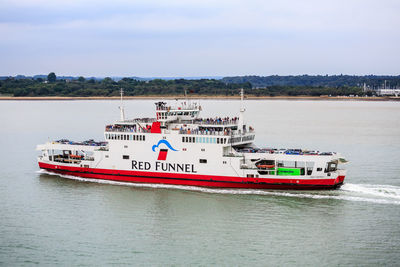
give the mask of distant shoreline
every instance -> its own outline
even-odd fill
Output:
[[[360,101],[400,101],[400,97],[346,97],[338,96],[340,97],[320,96],[252,96],[250,95],[245,97],[246,100],[326,100],[341,101],[345,100]],[[119,96],[109,97],[96,97],[92,96],[88,97],[69,97],[57,96],[35,97],[20,97],[4,96],[0,96],[0,101],[15,101],[13,100],[22,101],[59,101],[82,100],[118,100],[121,98]],[[151,95],[146,96],[124,96],[124,100],[141,100],[164,99],[187,99],[181,95],[177,96]],[[240,99],[240,96],[211,96],[203,95],[201,96],[198,95],[194,96],[189,96],[186,98],[193,99],[198,99],[221,100],[236,100]]]

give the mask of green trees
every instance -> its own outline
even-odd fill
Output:
[[[56,76],[54,72],[52,72],[48,74],[47,78],[48,82],[55,82],[56,80]]]
[[[266,87],[278,85],[281,86],[301,86],[316,87],[320,86],[333,88],[337,87],[346,86],[350,87],[361,86],[365,83],[368,85],[373,87],[382,86],[385,80],[386,80],[388,84],[393,86],[400,85],[400,76],[386,76],[368,75],[364,76],[342,75],[308,75],[286,76],[270,75],[272,76],[243,76],[225,77],[221,80],[226,83],[242,83],[247,82],[251,83],[253,87]]]
[[[8,78],[0,81],[0,94],[6,95],[23,96],[119,96],[120,87],[124,89],[125,95],[129,96],[148,95],[179,95],[183,96],[185,89],[188,95],[212,95],[231,96],[239,94],[240,88],[244,88],[247,95],[264,96],[294,96],[307,95],[311,96],[330,95],[334,96],[341,95],[363,95],[361,87],[344,85],[338,86],[283,85],[272,85],[264,87],[255,87],[252,83],[241,78],[234,83],[227,82],[223,80],[209,79],[204,79],[188,80],[184,79],[166,80],[161,79],[147,80],[138,80],[130,78],[123,78],[117,82],[108,77],[102,80],[79,78],[75,80],[68,81],[59,79],[57,80],[53,72],[48,75],[48,83],[44,83],[38,79],[26,79]]]

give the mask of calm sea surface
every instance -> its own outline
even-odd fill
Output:
[[[68,138],[73,140],[102,139],[104,126],[119,118],[118,101],[0,101],[0,156],[0,265],[11,266],[34,265],[150,265],[169,266],[173,265],[274,266],[298,265],[319,266],[354,265],[400,265],[400,102],[314,101],[266,101],[247,101],[246,118],[257,131],[256,144],[260,146],[282,148],[303,148],[341,152],[350,161],[344,187],[335,191],[300,191],[231,190],[173,186],[137,185],[107,182],[101,183],[51,175],[38,171],[35,146],[50,139]],[[239,108],[239,101],[202,101],[203,117],[237,116]],[[127,117],[153,117],[155,101],[131,100],[125,102]]]

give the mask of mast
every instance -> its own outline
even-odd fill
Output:
[[[120,120],[123,121],[125,120],[124,108],[123,103],[123,88],[121,88],[120,91],[121,98],[120,99],[121,102],[119,107],[120,111]]]
[[[240,94],[241,98],[241,105],[239,117],[238,126],[239,133],[241,133],[243,132],[244,124],[244,114],[245,110],[244,105],[244,91],[242,87],[241,90]]]

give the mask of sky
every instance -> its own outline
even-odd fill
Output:
[[[58,75],[91,76],[187,77],[192,76],[277,75],[330,75],[339,74],[362,75],[374,74],[400,75],[400,0],[217,0],[170,0],[166,1],[148,0],[86,0],[0,0],[0,75],[33,75],[54,72]]]

